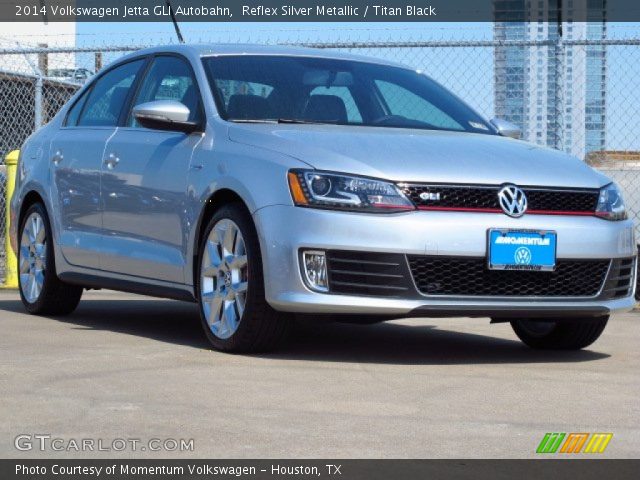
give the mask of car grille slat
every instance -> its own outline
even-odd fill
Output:
[[[334,293],[358,295],[391,296],[389,297],[406,296],[414,290],[411,283],[405,256],[398,254],[368,252],[336,251],[328,251],[327,256],[327,262],[330,291]]]
[[[622,298],[629,295],[633,287],[634,273],[634,261],[633,257],[628,259],[614,259],[612,262],[611,269],[602,293],[602,297],[608,299]]]
[[[591,297],[596,296],[603,286],[611,261],[607,260],[558,260],[555,272],[516,271],[510,270],[488,270],[485,258],[429,256],[409,256],[408,260],[416,286],[421,293],[432,296],[474,296],[497,297]]]
[[[433,185],[403,184],[402,188],[404,192],[419,209],[448,210],[472,210],[494,212],[502,212],[498,199],[499,186],[447,185]],[[552,214],[556,213],[573,214],[594,214],[596,209],[600,191],[596,189],[574,189],[527,187],[521,187],[527,197],[529,214]],[[420,197],[426,193],[426,200]]]
[[[345,270],[337,270],[335,269],[331,271],[334,275],[338,274],[349,275],[372,276],[382,277],[387,278],[403,278],[403,276],[396,274],[392,274],[373,272],[361,272]]]

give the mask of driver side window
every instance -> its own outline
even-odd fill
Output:
[[[180,102],[189,108],[190,113],[189,122],[199,122],[202,118],[202,107],[197,84],[190,66],[187,61],[181,58],[172,56],[161,56],[155,58],[133,102],[133,106],[148,102],[160,100],[172,100]],[[141,127],[131,113],[126,125],[134,127]]]

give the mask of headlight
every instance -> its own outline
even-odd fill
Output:
[[[333,173],[304,170],[293,170],[288,173],[289,186],[295,205],[302,206],[355,211],[378,212],[387,212],[413,210],[415,208],[411,201],[392,183],[363,177],[351,176]]]
[[[609,220],[623,220],[627,219],[627,214],[623,199],[622,194],[619,188],[614,182],[600,189],[598,204],[596,210],[596,215]]]

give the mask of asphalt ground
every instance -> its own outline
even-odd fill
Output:
[[[196,305],[104,291],[86,293],[76,313],[66,317],[48,318],[26,315],[15,291],[1,291],[0,296],[0,458],[368,458],[532,458],[545,432],[610,432],[615,434],[601,458],[634,458],[640,454],[640,311],[613,317],[601,338],[589,349],[576,352],[532,351],[519,342],[508,324],[489,325],[488,319],[408,319],[373,325],[319,324],[297,325],[287,344],[276,353],[260,355],[231,355],[211,351],[201,330]],[[77,451],[72,445],[84,439],[95,440],[94,450]],[[116,438],[128,442],[124,451],[114,450]],[[186,449],[174,448],[173,440],[185,440]],[[22,449],[15,448],[16,437],[22,435]],[[39,441],[34,434],[52,437]],[[53,438],[59,450],[50,449]]]

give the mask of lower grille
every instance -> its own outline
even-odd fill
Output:
[[[410,282],[409,273],[404,255],[380,253],[345,251],[334,251],[327,251],[327,263],[330,292],[342,294],[383,296],[388,297],[403,297],[410,293],[415,294],[415,290]]]
[[[499,270],[488,270],[485,258],[429,256],[409,256],[408,260],[414,280],[420,292],[426,295],[528,297],[591,297],[597,295],[603,286],[611,260],[558,260],[555,272],[542,272]]]

